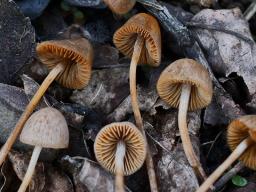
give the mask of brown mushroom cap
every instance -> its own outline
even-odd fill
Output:
[[[88,40],[82,38],[77,39],[65,40],[58,40],[46,41],[38,44],[36,49],[39,58],[49,69],[53,69],[57,65],[61,63],[65,66],[64,71],[58,75],[56,79],[59,83],[68,88],[76,89],[80,89],[87,85],[89,81],[91,75],[91,71],[93,56],[93,50],[91,45]]]
[[[53,108],[49,107],[40,110],[32,114],[31,116],[25,124],[20,136],[20,141],[23,143],[35,146],[40,146],[44,148],[66,148],[68,147],[69,139],[69,133],[67,124],[65,119],[63,115],[57,110]]]
[[[122,15],[123,14],[125,14],[131,10],[134,6],[136,2],[136,0],[104,0],[104,1],[107,5],[114,13]]]
[[[123,54],[127,56],[132,57],[134,45],[136,41],[138,35],[142,36],[145,40],[144,46],[142,50],[139,62],[141,64],[148,64],[152,66],[159,66],[161,59],[161,37],[160,28],[158,23],[156,19],[152,16],[144,13],[140,13],[132,17],[119,29],[114,33],[113,41],[115,45]]]
[[[124,161],[124,174],[129,175],[137,171],[143,164],[145,160],[146,154],[146,144],[143,136],[139,130],[132,123],[128,122],[123,122],[119,123],[112,123],[103,127],[97,136],[94,145],[94,149],[96,158],[101,165],[106,169],[115,174],[115,154],[117,145],[119,141],[123,141],[126,146],[126,151]]]
[[[246,151],[241,155],[239,159],[248,167],[252,169],[256,170],[256,142],[255,134],[250,134],[250,132],[255,132],[256,130],[256,115],[246,115],[234,120],[229,124],[227,132],[227,136],[228,144],[231,150],[233,151],[245,138],[250,137],[255,141],[255,143],[254,143],[248,147]]]
[[[201,65],[195,61],[191,59],[179,59],[168,66],[161,74],[159,79],[157,83],[157,90],[160,97],[170,105],[173,107],[178,108],[180,99],[181,91],[182,84],[186,83],[191,85],[191,92],[188,110],[195,110],[203,108],[208,105],[211,101],[213,92],[212,87],[212,82],[207,70]]]

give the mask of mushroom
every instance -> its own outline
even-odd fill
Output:
[[[40,110],[31,115],[31,116],[25,124],[24,128],[21,133],[20,137],[20,141],[26,144],[35,146],[28,166],[27,171],[24,177],[21,185],[18,192],[25,192],[27,187],[30,182],[32,177],[42,148],[50,148],[59,149],[68,147],[69,139],[69,132],[67,124],[65,119],[63,115],[57,110],[51,107],[47,107]]]
[[[140,13],[132,17],[119,29],[114,33],[113,41],[117,48],[125,55],[131,57],[131,62],[129,75],[130,87],[131,102],[134,115],[137,127],[141,130],[146,140],[145,132],[143,128],[143,123],[139,107],[137,98],[136,81],[136,71],[138,63],[143,64],[148,64],[151,66],[155,67],[159,66],[161,58],[161,37],[160,28],[158,23],[156,19],[152,16],[144,13]],[[151,191],[157,191],[157,186],[156,179],[152,157],[149,148],[146,159],[147,169],[150,182]]]
[[[246,166],[254,170],[256,170],[256,163],[255,159],[256,155],[256,115],[246,115],[234,120],[229,124],[227,132],[227,136],[228,144],[232,152],[228,158],[215,170],[199,188],[196,192],[206,192],[208,189],[221,175],[231,164],[239,158],[242,163]]]
[[[26,121],[29,117],[33,111],[43,95],[55,78],[59,83],[68,88],[79,89],[87,85],[90,78],[93,55],[93,51],[89,41],[83,38],[78,39],[65,40],[53,41],[48,41],[40,43],[37,47],[37,53],[41,61],[51,70],[36,93],[27,106],[24,112],[18,121],[15,127],[6,142],[2,147],[0,153],[0,166],[3,163],[8,153],[15,141],[23,127]]]
[[[97,135],[95,140],[94,147],[95,155],[98,162],[107,170],[116,175],[115,178],[115,192],[124,192],[124,186],[123,175],[130,175],[137,171],[143,164],[145,160],[146,156],[146,143],[144,137],[141,133],[135,126],[135,125],[129,122],[119,122],[117,123],[112,123],[103,127]]]
[[[194,169],[199,176],[204,179],[206,178],[204,171],[200,164],[200,162],[197,158],[194,151],[189,135],[187,124],[187,112],[188,110],[192,111],[206,107],[211,101],[213,92],[212,87],[212,83],[209,75],[206,69],[201,65],[194,60],[185,58],[186,59],[180,59],[170,64],[161,74],[159,79],[157,83],[157,90],[160,97],[172,107],[179,108],[178,113],[178,124],[182,142],[185,154],[190,164]]]
[[[134,6],[136,2],[136,0],[103,0],[107,6],[111,9],[112,12],[117,14],[122,15],[128,13]]]

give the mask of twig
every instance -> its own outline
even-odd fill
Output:
[[[250,5],[246,10],[244,13],[244,16],[247,21],[249,21],[254,14],[255,14],[256,10],[256,1],[253,1]]]
[[[245,167],[244,166],[241,162],[238,162],[235,166],[226,173],[218,180],[214,186],[214,191],[216,191],[216,192],[220,190],[227,182],[241,170]]]
[[[208,69],[210,75],[214,84],[214,96],[218,105],[224,111],[228,119],[238,117],[244,114],[244,113],[234,102],[231,97],[223,88],[215,77],[208,62],[205,57],[203,52],[197,41],[193,37],[193,35],[189,29],[184,25],[173,15],[169,12],[167,8],[155,0],[137,0],[142,4],[143,4],[146,9],[156,17],[157,17],[163,28],[171,34],[174,39],[178,42],[178,45],[183,52],[186,57],[195,59],[196,60]],[[156,9],[153,7],[163,7],[160,9]],[[154,6],[149,5],[148,1],[150,4],[154,4]]]

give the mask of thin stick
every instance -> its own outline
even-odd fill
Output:
[[[36,107],[38,103],[47,89],[57,76],[57,75],[63,71],[63,65],[60,64],[55,67],[55,69],[54,67],[45,79],[34,96],[29,103],[26,108],[16,125],[6,142],[2,147],[0,153],[0,167],[6,158],[10,150],[16,139],[20,133],[25,123],[30,116],[33,111]]]
[[[222,174],[229,166],[241,156],[244,152],[253,142],[250,137],[248,137],[240,143],[237,147],[225,161],[209,176],[205,182],[201,185],[197,191],[198,192],[206,192],[209,188],[210,186],[214,184],[214,183]]]
[[[144,136],[146,141],[147,141],[145,131],[143,127],[143,123],[139,107],[137,98],[136,79],[136,71],[138,62],[140,58],[140,56],[144,42],[143,38],[140,36],[138,36],[136,41],[134,47],[130,68],[129,80],[130,82],[130,88],[131,102],[137,127],[139,128]],[[147,146],[147,153],[146,160],[147,170],[149,178],[150,187],[152,192],[157,192],[158,190],[157,185],[156,178],[153,161],[150,149],[149,148],[148,143]]]
[[[187,84],[183,84],[182,87],[180,99],[179,109],[178,116],[178,121],[179,129],[183,146],[186,156],[190,164],[198,175],[199,175],[201,179],[205,180],[206,179],[206,175],[200,163],[195,154],[189,134],[187,124],[187,114],[190,96],[191,90],[191,85]]]
[[[115,158],[116,173],[115,180],[115,192],[125,192],[124,185],[124,159],[126,151],[125,145],[123,141],[119,141],[119,144],[118,142],[115,156]]]
[[[21,185],[18,191],[19,192],[25,192],[28,186],[31,181],[36,165],[41,151],[42,149],[42,147],[40,146],[35,146],[35,147],[32,154],[26,173],[24,177]]]

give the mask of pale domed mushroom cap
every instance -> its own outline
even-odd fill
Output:
[[[86,86],[90,80],[92,64],[93,56],[93,49],[89,41],[84,38],[78,38],[80,39],[62,40],[58,40],[46,41],[38,44],[36,49],[39,58],[49,69],[53,69],[57,65],[61,63],[65,66],[64,71],[57,76],[56,80],[65,87],[75,89],[80,89]]]
[[[157,83],[157,90],[160,97],[172,107],[178,108],[181,92],[182,84],[191,84],[191,91],[188,109],[193,111],[199,109],[206,107],[211,101],[213,93],[212,82],[208,72],[202,65],[191,59],[179,59],[169,65],[161,74],[159,79]]]
[[[145,42],[141,54],[140,59],[138,63],[141,64],[147,64],[153,66],[159,66],[161,59],[161,37],[160,28],[158,23],[156,19],[152,16],[144,13],[140,13],[130,18],[121,28],[120,28],[114,33],[113,41],[115,45],[123,54],[127,56],[132,57],[133,51],[134,46],[138,35],[142,36]]]
[[[123,122],[119,123],[113,123],[106,126],[101,129],[97,136],[95,140],[94,147],[96,158],[101,165],[106,169],[115,174],[115,154],[117,145],[119,141],[123,141],[126,146],[126,151],[124,161],[124,174],[129,175],[137,171],[143,164],[145,160],[146,156],[146,143],[144,138],[140,131],[133,124],[129,122]]]
[[[241,155],[239,159],[244,163],[244,165],[252,169],[256,170],[256,141],[255,135],[256,129],[256,115],[246,115],[234,120],[229,124],[227,132],[227,136],[228,144],[231,150],[233,151],[245,138],[250,137],[255,141],[255,143],[254,143],[248,147],[246,151]],[[250,134],[253,132],[255,134]]]
[[[23,143],[35,146],[40,146],[44,148],[66,148],[68,147],[69,139],[69,132],[67,124],[65,119],[63,115],[57,110],[53,108],[49,107],[40,110],[32,114],[31,116],[25,124],[20,136],[20,141]]]

